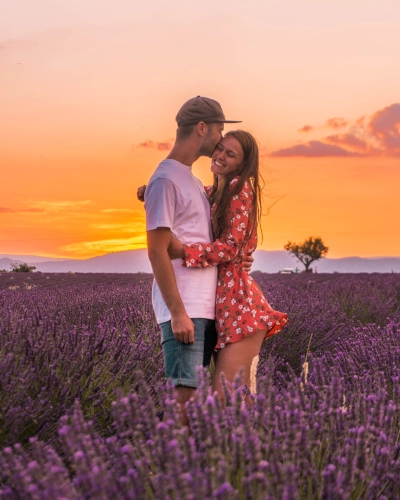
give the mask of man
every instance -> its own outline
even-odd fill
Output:
[[[151,177],[145,193],[145,201],[148,254],[152,267],[155,280],[153,287],[153,307],[162,331],[162,339],[166,376],[174,380],[177,402],[182,406],[182,424],[188,425],[184,404],[193,396],[198,384],[196,367],[209,365],[216,339],[215,323],[215,299],[217,275],[217,267],[199,268],[183,267],[180,260],[170,261],[167,249],[173,236],[184,243],[213,241],[210,219],[210,206],[201,183],[192,173],[192,164],[201,156],[211,157],[216,146],[221,139],[225,123],[239,123],[239,121],[226,120],[220,104],[213,99],[197,96],[183,104],[176,117],[177,124],[176,141],[167,158],[161,162]]]

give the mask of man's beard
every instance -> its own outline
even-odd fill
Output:
[[[200,156],[204,156],[209,157],[211,158],[216,146],[216,145],[212,139],[212,131],[208,132],[201,147],[199,151]]]

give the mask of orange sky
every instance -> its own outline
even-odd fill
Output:
[[[282,5],[268,5],[263,1],[235,2],[206,0],[197,4],[175,0],[168,3],[152,0],[141,6],[127,0],[45,0],[0,1],[0,184],[0,254],[28,254],[81,258],[145,246],[143,206],[135,199],[136,186],[146,182],[158,162],[165,156],[175,134],[174,116],[182,103],[197,93],[219,99],[228,118],[243,120],[241,127],[254,133],[261,146],[266,184],[265,207],[273,206],[263,219],[264,239],[261,249],[280,250],[288,240],[299,241],[310,235],[321,236],[330,248],[329,256],[400,256],[400,206],[398,194],[400,183],[400,69],[398,59],[400,5],[394,1],[338,1],[327,6],[313,0],[300,4],[291,0]],[[206,183],[210,183],[209,160],[202,159],[194,165],[194,172]]]

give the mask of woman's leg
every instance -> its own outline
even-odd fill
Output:
[[[220,377],[223,372],[226,380],[231,384],[242,366],[244,370],[244,383],[250,386],[250,370],[253,358],[259,354],[263,340],[265,336],[266,330],[257,330],[253,335],[246,337],[242,340],[231,344],[227,344],[224,348],[218,350],[215,366],[215,370],[212,381],[212,388],[213,392],[217,391],[224,405],[225,400]]]

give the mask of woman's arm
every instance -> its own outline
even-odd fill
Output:
[[[228,214],[229,222],[229,229],[218,239],[212,243],[183,244],[184,255],[184,265],[187,267],[209,267],[233,260],[238,254],[244,245],[247,236],[249,212],[252,208],[253,198],[252,191],[246,183],[240,193],[232,197]]]
[[[178,259],[178,258],[185,259],[185,252],[182,244],[177,238],[172,237],[170,243],[168,247],[168,254],[171,260]],[[254,261],[254,257],[251,255],[246,255],[242,263],[242,267],[245,272],[250,273],[251,271],[252,265]]]

